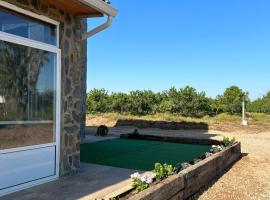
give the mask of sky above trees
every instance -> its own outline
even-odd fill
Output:
[[[121,91],[125,92],[138,89],[150,89],[154,91],[161,91],[174,86],[178,88],[188,85],[195,87],[199,91],[205,91],[208,96],[213,97],[223,92],[229,86],[236,85],[248,92],[251,99],[256,99],[270,90],[270,11],[270,0],[219,0],[194,0],[150,1],[140,0],[132,1],[112,0],[112,5],[119,9],[119,13],[110,28],[88,40],[88,72],[87,89],[98,88],[104,88],[111,91]],[[104,19],[88,20],[89,29],[104,21]]]

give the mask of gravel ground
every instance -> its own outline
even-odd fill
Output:
[[[229,133],[225,133],[219,132],[220,134],[228,136],[234,136],[237,140],[241,141],[242,147],[242,151],[244,154],[243,158],[239,161],[221,177],[217,181],[213,181],[211,185],[203,191],[191,199],[206,200],[212,199],[221,200],[269,200],[270,198],[270,132],[266,132],[255,134],[247,134],[240,132]]]

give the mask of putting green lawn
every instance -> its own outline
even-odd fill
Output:
[[[114,139],[92,143],[84,144],[81,145],[81,162],[97,164],[117,167],[130,169],[143,170],[152,170],[156,162],[172,164],[174,165],[180,162],[188,162],[199,156],[205,152],[209,151],[210,146],[206,146],[189,144],[181,144],[164,142],[156,141],[140,140],[130,139]]]

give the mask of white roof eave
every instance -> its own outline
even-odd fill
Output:
[[[104,15],[111,16],[115,17],[117,14],[117,9],[114,8],[108,4],[101,0],[77,0],[82,3],[83,3],[83,4],[93,8],[100,12],[104,14]]]

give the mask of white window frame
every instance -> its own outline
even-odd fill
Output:
[[[61,51],[59,48],[59,25],[60,23],[43,15],[39,15],[35,13],[25,10],[14,5],[0,0],[0,6],[9,9],[27,16],[49,23],[56,26],[56,46],[52,45],[30,39],[18,36],[0,31],[0,40],[30,47],[54,53],[56,54],[56,98],[55,121],[55,141],[51,143],[45,144],[14,148],[8,149],[0,150],[0,155],[4,153],[19,152],[19,151],[30,150],[47,147],[55,146],[56,150],[55,161],[55,165],[56,175],[52,176],[38,180],[16,186],[0,191],[0,197],[7,194],[24,189],[28,188],[51,181],[59,178],[60,162],[60,133],[61,111]]]
[[[0,6],[1,6],[14,11],[27,16],[43,21],[56,26],[57,29],[56,30],[57,33],[56,34],[57,36],[56,45],[59,49],[59,26],[60,22],[54,20],[48,17],[41,15],[35,13],[21,8],[19,7],[4,1],[0,0]],[[54,46],[53,44],[52,46]]]

